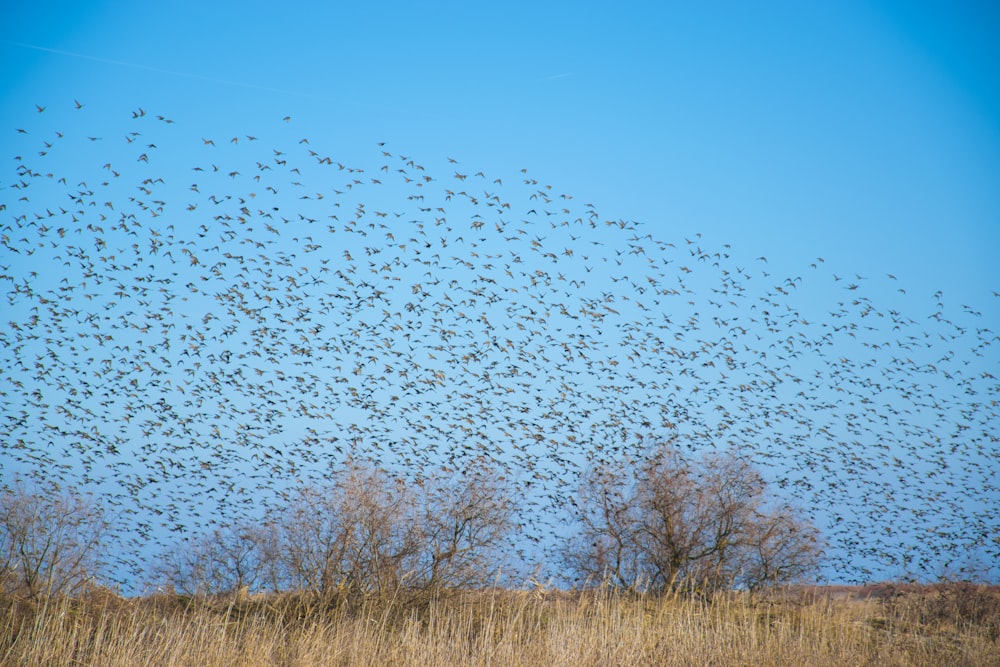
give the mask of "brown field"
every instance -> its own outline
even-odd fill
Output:
[[[915,586],[885,584],[866,587],[789,587],[767,595],[727,594],[711,601],[623,594],[606,590],[580,592],[491,590],[389,600],[321,600],[304,595],[238,596],[196,599],[164,595],[126,599],[100,589],[80,598],[39,601],[5,597],[0,602],[0,665],[187,666],[328,665],[496,665],[583,666],[632,665],[927,665],[931,666],[1000,665],[1000,588],[958,584]]]

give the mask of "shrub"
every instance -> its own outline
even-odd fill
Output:
[[[101,572],[103,565],[102,541],[107,533],[108,525],[103,510],[88,496],[81,495],[73,489],[60,490],[56,485],[48,491],[30,487],[16,479],[13,484],[0,490],[0,587],[6,592],[37,598],[59,595],[73,595],[85,590]]]
[[[705,454],[699,458],[689,458],[667,443],[653,449],[643,465],[635,466],[623,460],[592,468],[580,484],[576,505],[579,532],[566,543],[565,562],[582,580],[605,581],[625,589],[690,590],[708,594],[725,587],[754,589],[799,578],[815,567],[819,553],[816,530],[786,505],[779,505],[767,496],[765,480],[749,462],[734,452]]]

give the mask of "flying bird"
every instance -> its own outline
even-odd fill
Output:
[[[991,502],[997,495],[997,334],[984,325],[990,311],[975,304],[958,308],[938,292],[931,303],[900,306],[860,276],[845,289],[830,290],[842,277],[819,270],[823,258],[802,259],[813,271],[771,276],[730,244],[712,247],[698,235],[683,240],[599,211],[538,178],[424,167],[419,157],[372,149],[368,155],[339,154],[319,136],[261,148],[255,134],[213,150],[211,163],[197,149],[215,142],[164,117],[122,140],[99,141],[85,116],[63,141],[77,141],[72,162],[50,144],[53,115],[29,113],[9,146],[20,158],[6,163],[1,283],[6,326],[0,331],[0,448],[12,468],[99,489],[124,517],[115,534],[120,554],[149,553],[177,533],[190,536],[282,504],[282,494],[300,482],[321,482],[335,466],[366,459],[416,485],[432,470],[516,480],[525,539],[554,551],[572,515],[581,474],[620,461],[644,462],[653,441],[675,441],[692,452],[731,449],[760,465],[766,477],[825,530],[834,566],[859,578],[858,556],[890,572],[909,567],[931,576],[944,557],[957,558],[1000,529]],[[123,127],[147,115],[142,107],[119,115]]]

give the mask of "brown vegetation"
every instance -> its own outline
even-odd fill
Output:
[[[744,592],[715,596],[712,602],[685,597],[626,594],[610,587],[575,593],[535,590],[444,591],[432,598],[356,599],[284,594],[192,598],[168,594],[127,600],[100,589],[78,598],[35,600],[6,596],[0,603],[0,665],[232,665],[546,665],[768,665],[1000,665],[1000,589],[956,584],[930,587],[887,588],[868,597],[835,599],[823,589],[787,589],[781,594],[761,596]]]
[[[566,546],[566,562],[581,580],[607,580],[629,590],[685,590],[707,595],[734,588],[754,590],[796,580],[814,571],[820,555],[817,530],[786,505],[778,505],[768,496],[766,484],[756,467],[733,451],[690,458],[668,442],[652,448],[643,462],[620,461],[592,468],[584,477],[576,504],[580,530]]]
[[[773,586],[807,570],[816,554],[813,531],[784,508],[770,509],[761,480],[750,465],[729,454],[688,461],[666,448],[633,474],[598,472],[581,492],[580,507],[613,524],[585,523],[584,539],[619,544],[618,570],[608,558],[594,560],[609,576],[594,588],[570,591],[548,590],[536,583],[524,591],[488,587],[501,554],[496,547],[513,528],[514,505],[508,487],[485,476],[427,479],[414,489],[376,468],[355,464],[331,475],[328,486],[298,488],[263,523],[225,526],[168,552],[159,567],[159,594],[126,599],[92,582],[101,562],[97,537],[105,525],[101,509],[68,491],[52,496],[21,486],[3,496],[0,544],[5,555],[0,602],[0,667],[7,665],[412,665],[744,665],[748,664],[873,665],[1000,665],[1000,588],[955,583],[926,586],[885,584],[869,588]],[[589,551],[577,551],[577,573],[582,573]]]
[[[494,577],[504,558],[500,548],[514,527],[512,493],[499,475],[488,473],[426,478],[419,486],[411,486],[375,467],[352,463],[331,474],[326,486],[305,486],[286,494],[286,503],[272,510],[265,521],[217,528],[193,542],[180,542],[166,552],[154,572],[154,584],[190,595],[211,595],[234,591],[305,592],[325,598],[337,595],[389,597],[401,589],[428,591],[484,585]]]
[[[76,594],[87,587],[102,568],[101,544],[108,528],[103,509],[88,496],[82,495],[71,488],[61,489],[57,486],[47,489],[32,487],[15,478],[14,483],[0,487],[0,591],[19,594],[34,598]]]

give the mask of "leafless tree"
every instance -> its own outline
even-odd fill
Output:
[[[424,486],[421,526],[421,551],[417,582],[421,588],[466,587],[483,585],[495,574],[501,557],[500,553],[501,545],[513,529],[514,504],[510,490],[503,478],[487,469],[474,469],[457,479],[430,479]]]
[[[375,468],[352,464],[336,474],[326,487],[303,487],[270,522],[275,547],[272,554],[274,577],[286,587],[326,594],[341,590],[367,594],[387,592],[404,580],[406,561],[415,554],[419,544],[416,499],[412,491],[386,473]]]
[[[58,595],[73,595],[85,589],[101,574],[103,565],[103,540],[107,533],[108,525],[104,512],[92,499],[71,488],[63,489],[56,487],[45,490],[28,486],[21,481],[16,480],[0,492],[0,586],[4,591],[27,595],[36,598]]]
[[[591,469],[581,482],[576,503],[579,526],[577,532],[568,540],[564,555],[569,569],[582,578],[594,581],[607,579],[612,585],[623,588],[635,588],[643,579],[641,554],[638,546],[640,522],[639,510],[626,466],[618,461]]]
[[[169,584],[178,592],[189,595],[213,595],[257,588],[267,584],[267,530],[253,524],[246,523],[234,526],[221,527],[191,542],[182,542],[175,545],[164,554],[152,573],[157,583]]]
[[[419,590],[480,585],[492,575],[499,560],[498,547],[513,528],[513,504],[509,490],[499,476],[477,468],[455,478],[428,478],[410,486],[375,468],[354,463],[333,477],[330,485],[320,489],[309,487],[302,490],[275,522],[276,568],[293,587],[325,593],[342,589],[369,594],[388,594],[401,585]]]
[[[819,555],[817,531],[788,507],[769,502],[764,479],[749,461],[733,452],[705,454],[699,458],[686,457],[668,443],[653,450],[644,464],[614,463],[592,469],[580,485],[577,502],[580,531],[567,543],[565,554],[568,565],[583,579],[607,581],[622,588],[661,590],[693,590],[708,594],[723,588],[741,587],[753,589],[798,578],[816,566]]]
[[[501,544],[513,528],[513,500],[503,480],[485,470],[471,470],[455,478],[428,478],[412,486],[373,466],[352,463],[332,475],[325,486],[305,486],[289,494],[287,504],[268,515],[257,528],[245,524],[235,529],[218,530],[192,543],[180,543],[165,555],[155,574],[158,579],[184,593],[219,593],[242,588],[308,591],[327,596],[338,594],[369,596],[390,596],[404,587],[415,591],[480,585],[495,573]]]

